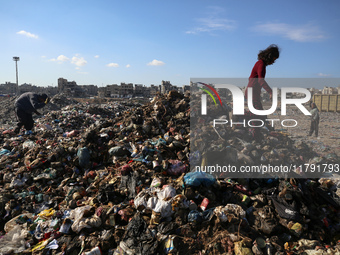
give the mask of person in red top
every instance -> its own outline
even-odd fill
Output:
[[[271,98],[272,90],[269,86],[265,80],[266,70],[266,66],[271,65],[275,62],[275,60],[279,58],[280,53],[279,49],[277,45],[272,44],[267,48],[265,50],[261,50],[258,55],[258,60],[255,64],[252,70],[249,78],[249,82],[245,92],[246,99],[248,95],[248,87],[252,87],[253,91],[252,95],[255,109],[261,110],[263,109],[261,101],[261,89],[263,88],[269,93]],[[256,102],[260,104],[261,108],[256,108],[254,103]]]
[[[253,105],[255,109],[260,110],[264,110],[261,102],[261,91],[263,87],[270,95],[270,100],[272,97],[272,90],[269,86],[265,80],[266,70],[266,66],[271,65],[276,61],[274,60],[279,59],[280,51],[277,45],[273,44],[263,50],[261,50],[258,55],[258,60],[255,64],[251,72],[249,79],[248,85],[245,92],[245,97],[248,98],[248,88],[251,87],[253,91],[252,92]],[[250,131],[255,139],[259,139],[259,132],[260,132],[259,128],[252,128]],[[256,119],[260,119],[265,120],[267,116],[258,116],[254,115],[251,117],[256,117]],[[259,125],[254,123],[251,125]]]

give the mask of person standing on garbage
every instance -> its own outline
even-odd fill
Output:
[[[310,111],[311,115],[311,123],[310,127],[309,136],[313,136],[312,135],[315,131],[315,137],[318,137],[319,121],[320,118],[319,111],[315,103],[311,101],[310,106],[313,109]]]
[[[14,131],[17,135],[19,133],[22,126],[28,131],[32,129],[34,124],[33,117],[32,119],[32,114],[35,113],[38,115],[41,115],[37,110],[42,108],[48,103],[50,99],[49,98],[46,94],[37,94],[32,92],[28,92],[23,94],[16,100],[15,105],[15,113],[18,121],[17,126],[14,130]]]
[[[250,75],[248,84],[245,93],[245,98],[249,97],[248,96],[248,89],[252,87],[252,99],[254,108],[258,110],[264,110],[261,102],[261,91],[263,87],[269,94],[271,100],[272,96],[272,90],[269,86],[265,80],[266,71],[266,67],[273,64],[279,57],[280,51],[277,45],[273,44],[263,50],[261,50],[258,55],[258,60],[255,64],[252,70]],[[260,132],[259,128],[251,128],[250,131],[254,139],[259,139]],[[256,119],[261,119],[265,123],[266,116],[260,116],[254,115],[250,117],[256,117]],[[259,124],[252,123],[252,125],[258,126]]]

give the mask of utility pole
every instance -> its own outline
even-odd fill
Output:
[[[16,63],[16,93],[17,97],[19,94],[18,79],[18,72],[17,61],[21,60],[20,59],[19,57],[13,57],[13,59]]]

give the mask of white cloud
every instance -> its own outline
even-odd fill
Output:
[[[57,58],[57,62],[58,61],[64,62],[69,61],[69,57],[68,59],[67,57],[63,55],[59,55]]]
[[[120,66],[116,63],[110,63],[105,66],[109,67],[118,67]]]
[[[69,61],[69,57],[68,59],[67,57],[63,55],[60,55],[56,58],[54,58],[47,60],[53,62],[57,62],[61,63],[64,62]]]
[[[332,76],[330,74],[318,73],[318,76],[325,77],[327,77]]]
[[[161,61],[154,59],[154,60],[148,63],[147,65],[152,66],[160,66],[165,65],[165,63]]]
[[[301,42],[307,42],[320,41],[325,39],[326,37],[325,33],[317,26],[311,24],[299,25],[292,25],[284,23],[267,23],[265,24],[260,24],[253,27],[253,30],[260,33],[268,35],[277,35],[294,41]]]
[[[48,61],[57,62],[60,64],[64,62],[66,62],[70,61],[70,63],[76,65],[76,70],[80,70],[80,67],[84,66],[88,63],[87,62],[84,58],[79,56],[79,54],[75,54],[77,55],[73,56],[71,60],[67,57],[64,55],[60,55],[56,58],[49,59]]]
[[[78,55],[77,55],[73,57],[72,58],[71,63],[74,64],[79,67],[81,66],[85,66],[87,63],[87,61],[82,57],[78,57]]]
[[[22,35],[23,35],[30,38],[38,39],[38,36],[29,32],[22,30],[16,33]]]
[[[99,58],[99,55],[95,55],[94,58]]]
[[[206,18],[200,18],[196,19],[196,25],[194,28],[187,31],[185,32],[188,34],[209,33],[223,31],[230,31],[235,29],[236,27],[236,21],[229,19],[224,18],[225,14],[224,15],[225,10],[222,8],[218,6],[211,6],[209,7],[208,7],[206,12],[203,16]]]
[[[132,65],[128,64],[127,63],[126,68],[130,68],[131,66]]]
[[[209,33],[213,32],[222,31],[230,31],[236,28],[236,22],[232,20],[220,18],[201,18],[197,20],[199,24],[198,25],[198,26],[191,30],[186,31],[187,34]]]

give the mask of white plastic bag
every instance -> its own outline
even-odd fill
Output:
[[[92,226],[85,221],[89,219],[83,218],[84,212],[89,210],[93,207],[92,206],[86,205],[87,206],[79,207],[71,211],[70,216],[74,221],[71,227],[74,232],[78,233],[84,228],[91,228]]]
[[[147,203],[149,195],[149,191],[148,190],[144,190],[140,192],[139,192],[135,198],[134,199],[134,204],[136,208],[137,208],[142,205],[145,207],[147,207]]]
[[[163,200],[174,197],[176,195],[176,191],[173,187],[168,185],[159,192],[158,191],[157,195],[159,199]]]
[[[0,239],[0,254],[11,254],[12,252],[16,253],[20,253],[24,251],[26,249],[25,245],[26,241],[25,239],[28,233],[29,232],[25,229],[27,228],[27,224],[26,223],[22,225],[17,225],[12,228],[4,237]]]
[[[155,212],[157,212],[161,213],[161,217],[164,218],[171,217],[174,212],[172,210],[171,203],[170,201],[166,201],[159,199],[154,209]]]

